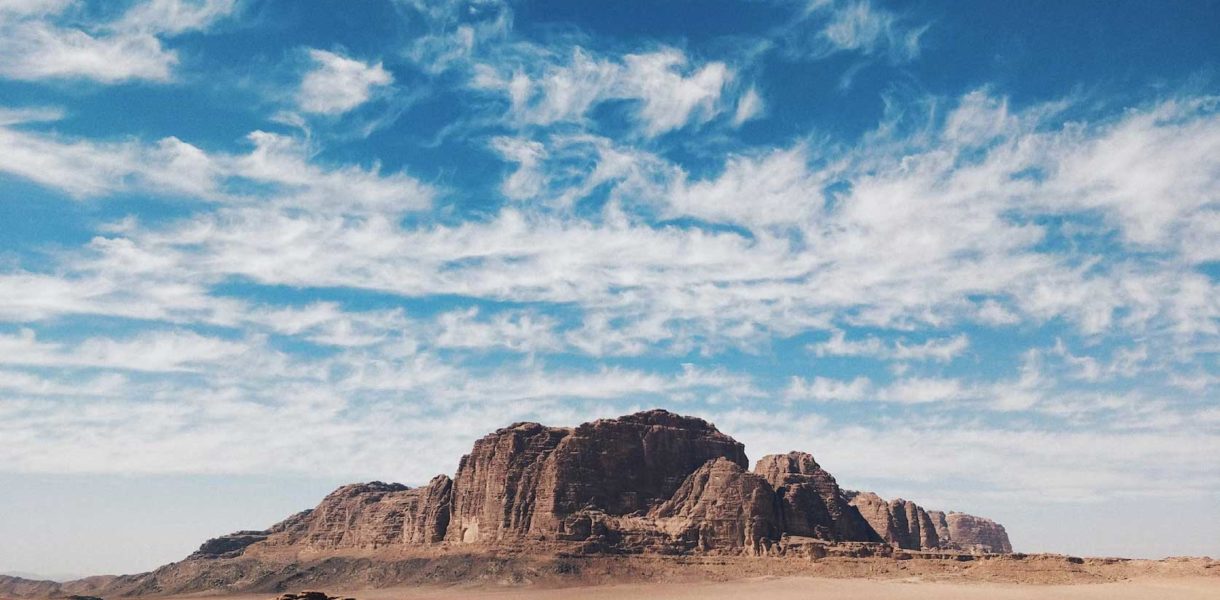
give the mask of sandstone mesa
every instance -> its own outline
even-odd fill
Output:
[[[955,512],[930,511],[906,499],[887,501],[872,493],[845,490],[805,451],[761,457],[751,470],[742,444],[704,420],[656,409],[565,428],[518,422],[477,439],[452,478],[442,473],[420,488],[378,481],[341,486],[316,505],[261,531],[239,531],[205,541],[191,556],[144,574],[93,577],[62,584],[0,576],[0,592],[12,598],[44,598],[86,593],[116,596],[183,594],[221,590],[239,592],[299,589],[297,585],[342,583],[359,587],[477,581],[496,576],[510,583],[521,577],[563,576],[584,569],[583,577],[647,576],[668,578],[678,573],[802,572],[798,562],[762,563],[756,557],[848,560],[871,557],[957,564],[964,560],[1008,558],[1029,563],[1020,568],[1045,571],[1040,562],[1014,555],[1004,527],[988,519]],[[844,563],[835,568],[851,576],[865,567]],[[1052,557],[1051,565],[1070,564]],[[631,565],[614,561],[633,557]]]
[[[805,452],[765,456],[750,471],[743,445],[703,420],[658,409],[566,428],[519,422],[482,437],[461,461],[455,476],[438,475],[421,488],[380,482],[346,485],[328,495],[316,508],[294,515],[265,531],[242,531],[205,542],[190,560],[239,556],[254,548],[297,548],[314,550],[381,549],[409,546],[460,545],[557,548],[576,553],[766,555],[808,548],[809,542],[858,543],[861,551],[877,553],[888,547],[904,550],[1009,553],[1013,550],[1004,527],[990,520],[960,513],[929,511],[908,500],[885,501],[873,493],[841,490],[833,477]]]

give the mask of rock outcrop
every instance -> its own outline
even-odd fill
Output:
[[[412,488],[399,484],[389,484],[377,481],[343,486],[330,494],[314,509],[301,513],[263,533],[267,546],[298,546],[320,550],[347,548],[377,548],[406,544],[427,544],[442,541],[448,527],[452,500],[452,482],[448,476],[440,475],[423,487]]]
[[[566,518],[591,507],[610,515],[623,515],[648,510],[668,499],[690,474],[711,459],[725,458],[743,467],[747,463],[743,446],[702,419],[681,416],[662,410],[652,410],[614,419],[601,419],[572,429],[547,427],[523,422],[495,432],[477,441],[471,454],[462,459],[455,484],[456,493],[452,524],[446,539],[457,542],[497,542],[528,539],[556,539]]]
[[[835,541],[882,541],[856,508],[848,503],[833,476],[819,466],[810,454],[802,452],[792,452],[782,455],[769,455],[759,460],[754,470],[769,482],[778,497],[782,530],[790,535],[810,537]]]
[[[913,502],[902,499],[896,499],[888,502],[873,493],[848,491],[844,495],[868,522],[882,540],[902,549],[913,550],[944,550],[977,553],[1011,553],[1012,549],[1006,532],[1002,526],[988,519],[955,512],[928,511]]]
[[[772,488],[764,477],[747,471],[741,465],[726,458],[718,458],[704,464],[687,478],[670,498],[649,513],[672,538],[685,542],[689,550],[699,551],[742,552],[749,554],[763,554],[779,541],[783,531]]]
[[[519,536],[528,530],[535,512],[536,499],[546,461],[561,441],[570,434],[570,429],[549,427],[534,423],[518,423],[488,435],[476,442],[471,453],[462,458],[455,479],[453,509],[446,539],[455,542],[495,542]]]
[[[950,512],[947,516],[947,529],[949,533],[949,543],[955,549],[968,552],[985,553],[1012,553],[1012,548],[1006,531],[1003,526],[989,519],[962,513]]]
[[[655,409],[615,419],[602,419],[570,428],[520,422],[482,437],[461,461],[454,480],[442,474],[418,488],[378,481],[339,487],[313,509],[301,512],[265,531],[242,531],[206,541],[189,560],[213,560],[242,557],[258,549],[320,552],[471,544],[524,550],[543,547],[589,553],[667,553],[759,554],[792,552],[813,557],[827,544],[864,544],[864,554],[899,549],[977,552],[1012,552],[1004,529],[992,521],[958,513],[929,512],[907,500],[886,501],[874,494],[842,491],[835,479],[806,452],[764,456],[750,472],[743,445],[702,420]]]

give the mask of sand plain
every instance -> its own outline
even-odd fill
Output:
[[[489,600],[624,600],[632,599],[715,600],[759,599],[774,600],[1040,600],[1213,600],[1220,599],[1220,577],[1144,577],[1115,582],[1076,584],[1030,584],[928,581],[917,578],[901,579],[851,579],[783,576],[712,582],[639,583],[567,587],[513,586],[422,586],[365,590],[327,590],[335,594],[352,596],[360,600],[451,600],[462,598]],[[270,600],[275,596],[265,594],[221,595],[194,594],[165,598],[172,600]]]

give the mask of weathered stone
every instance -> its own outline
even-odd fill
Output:
[[[455,510],[447,540],[470,542],[493,542],[511,539],[551,539],[569,535],[564,520],[585,509],[595,509],[611,516],[645,512],[668,499],[690,474],[709,460],[723,457],[744,468],[746,460],[742,445],[703,420],[654,409],[614,419],[602,419],[571,429],[546,427],[530,423],[517,424],[482,438],[462,461],[455,484]]]
[[[1005,528],[992,520],[962,513],[950,512],[947,516],[947,526],[951,543],[955,548],[970,552],[995,553],[1012,553],[1012,547]]]
[[[266,539],[271,534],[267,531],[251,531],[247,530],[232,533],[205,541],[197,550],[186,558],[189,559],[206,559],[229,558],[240,555],[248,546]]]
[[[786,454],[765,456],[757,462],[754,471],[766,479],[775,491],[780,505],[779,514],[783,531],[790,535],[837,541],[881,541],[857,509],[848,503],[833,476],[819,466],[810,454],[802,452],[790,452]]]
[[[990,520],[961,513],[933,511],[927,511],[910,501],[899,499],[887,502],[871,492],[844,492],[851,504],[856,507],[883,540],[900,548],[910,550],[951,550],[982,553],[1011,553],[1011,546],[1004,528]]]
[[[648,516],[657,520],[660,527],[675,539],[685,541],[691,550],[707,552],[763,554],[778,540],[782,533],[773,490],[763,477],[745,470],[741,465],[726,458],[721,457],[708,462],[686,478],[670,499],[649,512]]]
[[[890,501],[891,512],[894,516],[902,539],[901,547],[906,549],[923,550],[939,549],[939,538],[935,531],[935,528],[925,509],[913,502],[900,498]]]
[[[477,543],[529,549],[533,543],[559,544],[571,552],[686,553],[796,553],[811,556],[841,552],[874,555],[881,551],[942,549],[975,552],[1010,552],[1005,530],[989,520],[953,513],[930,512],[901,498],[890,503],[871,493],[847,492],[806,452],[766,456],[749,473],[743,445],[703,420],[655,409],[613,419],[602,419],[568,429],[521,422],[482,437],[461,461],[455,480],[441,474],[421,488],[378,482],[343,486],[326,497],[316,508],[299,513],[264,531],[243,531],[207,541],[190,559],[226,558],[247,555],[250,548],[299,548],[313,551],[392,548],[435,543]]]
[[[889,503],[873,492],[865,492],[845,491],[844,495],[852,506],[856,508],[863,518],[870,526],[878,537],[883,541],[895,545],[901,537],[890,508]]]
[[[847,494],[850,504],[855,506],[881,539],[900,548],[910,550],[924,550],[939,549],[940,539],[932,520],[923,508],[912,502],[900,499],[887,502],[871,492],[852,492]]]
[[[950,541],[950,533],[945,513],[942,511],[927,511],[932,522],[938,538],[940,547],[947,549],[951,548]]]
[[[314,509],[295,522],[284,527],[282,531],[268,536],[270,545],[300,545],[320,549],[353,548],[375,548],[405,544],[425,544],[441,541],[448,525],[451,510],[452,482],[447,476],[441,475],[434,478],[428,485],[417,488],[379,482],[343,486],[330,494]]]
[[[462,458],[454,483],[453,511],[446,539],[457,542],[495,542],[508,537],[518,537],[528,529],[535,510],[535,497],[541,483],[540,478],[548,458],[562,439],[570,434],[571,429],[550,427],[534,423],[518,423],[477,440],[471,453]]]

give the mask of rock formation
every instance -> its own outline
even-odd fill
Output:
[[[598,420],[572,428],[518,422],[479,439],[461,461],[454,480],[442,474],[420,488],[381,482],[346,485],[329,494],[316,508],[299,513],[265,531],[242,531],[206,541],[190,560],[236,558],[256,549],[306,549],[313,551],[422,547],[433,544],[476,545],[522,549],[550,547],[580,552],[643,553],[783,554],[786,547],[853,542],[884,548],[978,552],[1012,552],[1004,529],[992,521],[959,513],[928,512],[909,500],[885,501],[873,493],[847,492],[806,452],[765,456],[750,473],[743,445],[701,419],[654,409],[614,419]]]
[[[518,423],[479,439],[471,453],[461,460],[455,484],[456,492],[452,524],[445,539],[457,542],[492,542],[527,539],[554,539],[566,518],[586,508],[595,508],[610,516],[646,511],[669,498],[685,478],[709,460],[723,457],[745,467],[744,446],[702,420],[655,409],[616,419],[603,419],[571,429],[547,427],[532,423]]]
[[[928,511],[911,501],[898,498],[888,502],[873,493],[848,491],[843,494],[883,540],[899,548],[911,550],[945,550],[976,553],[1012,553],[1006,530],[992,520],[956,512]]]
[[[947,529],[949,533],[949,540],[953,548],[969,552],[996,553],[1011,553],[1012,549],[1007,533],[1003,526],[989,519],[961,513],[951,512],[947,516]]]
[[[345,485],[326,496],[316,508],[301,512],[264,531],[240,531],[209,540],[187,559],[229,558],[241,555],[247,547],[260,542],[267,547],[288,546],[322,550],[349,548],[374,549],[396,545],[437,543],[444,539],[451,513],[452,495],[452,482],[448,476],[438,475],[426,486],[411,488],[404,485],[375,482]]]
[[[776,494],[780,505],[781,527],[787,534],[837,541],[881,541],[857,509],[848,503],[833,476],[819,466],[810,454],[802,452],[792,452],[782,455],[769,455],[759,460],[754,470],[769,482]]]
[[[660,527],[674,538],[687,542],[689,551],[743,551],[749,554],[762,554],[779,540],[783,531],[772,488],[765,478],[745,470],[741,465],[726,458],[717,458],[702,465],[684,481],[671,498],[650,512],[649,516],[656,518]]]

